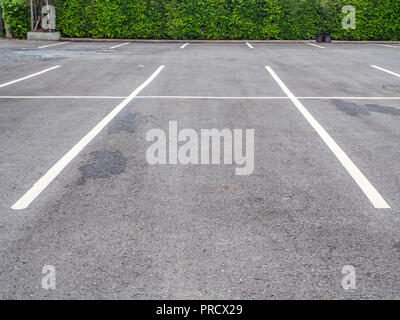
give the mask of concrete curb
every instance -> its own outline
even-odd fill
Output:
[[[62,36],[61,41],[84,42],[127,42],[150,43],[207,43],[247,43],[245,42],[254,43],[307,43],[311,41],[307,40],[177,40],[155,39],[104,39],[82,38],[63,38]],[[353,41],[337,40],[333,40],[332,43],[362,44],[396,44],[400,45],[400,41]]]

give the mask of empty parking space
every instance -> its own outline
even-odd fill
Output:
[[[399,63],[394,58],[397,49],[374,45],[322,44],[322,48],[306,43],[183,43],[73,42],[37,49],[47,44],[27,42],[24,51],[20,42],[0,41],[0,66],[6,66],[5,73],[0,76],[0,168],[1,187],[0,222],[3,262],[0,268],[1,296],[25,296],[24,287],[39,299],[49,294],[31,289],[36,285],[35,270],[46,263],[63,267],[58,276],[60,285],[51,297],[186,298],[272,298],[338,297],[398,297],[398,250],[399,206],[400,94]],[[187,165],[170,163],[171,155],[184,141],[177,136],[183,128],[200,135],[203,129],[254,130],[254,162],[249,175],[236,175],[237,163],[202,163],[201,145],[196,145],[199,162]],[[150,165],[148,133],[155,129],[166,133],[166,164]],[[341,267],[356,264],[361,283],[357,291],[344,293],[340,285]],[[243,137],[243,155],[251,155],[251,144]],[[171,132],[171,121],[177,123],[177,132]],[[108,276],[117,272],[121,275],[113,279]],[[110,285],[117,290],[110,294]]]

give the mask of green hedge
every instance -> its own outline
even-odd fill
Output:
[[[165,39],[305,39],[308,33],[313,37],[322,32],[330,32],[334,39],[355,40],[400,40],[400,0],[394,0],[53,0],[57,13],[57,27],[64,37],[119,38]],[[5,19],[15,37],[23,37],[29,27],[29,11],[28,0],[3,0],[4,14]],[[341,10],[344,5],[353,5],[357,10],[357,25],[355,30],[345,30],[340,26],[344,15]]]
[[[30,29],[30,5],[29,0],[1,0],[2,12],[3,18],[5,23],[5,27],[11,32],[14,37],[19,38],[24,38]]]

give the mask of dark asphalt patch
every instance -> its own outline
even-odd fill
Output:
[[[91,155],[93,162],[87,164],[80,167],[81,177],[78,184],[84,184],[87,180],[107,178],[111,178],[112,176],[121,174],[126,171],[127,159],[121,152],[117,151],[113,152],[107,151],[93,151]]]
[[[339,111],[341,111],[351,116],[368,115],[372,112],[387,114],[400,116],[400,109],[392,107],[387,107],[374,104],[359,105],[355,103],[343,101],[344,100],[336,100],[332,101]]]

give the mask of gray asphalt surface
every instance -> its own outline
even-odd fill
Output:
[[[323,49],[301,43],[283,44],[253,44],[253,50],[244,43],[190,44],[181,50],[179,43],[132,43],[112,50],[111,42],[73,42],[40,49],[44,42],[0,40],[0,85],[57,65],[62,67],[0,89],[0,299],[373,299],[400,299],[400,99],[360,99],[370,97],[400,97],[400,78],[370,67],[374,64],[400,75],[400,49],[375,45],[325,44]],[[155,127],[168,131],[169,120],[177,120],[179,129],[255,129],[255,169],[251,176],[235,176],[234,165],[149,165],[146,160],[146,133]],[[117,105],[152,74],[162,64],[165,68],[58,176],[26,210],[12,210],[11,206],[67,152]],[[265,69],[268,64],[286,85],[347,154],[392,208],[376,209],[342,165]],[[56,267],[56,290],[44,290],[41,286],[43,265]],[[341,285],[344,265],[353,265],[356,270],[356,289],[344,290]],[[220,97],[280,97],[284,99],[194,99],[187,96]],[[86,96],[78,98],[22,98],[22,96]],[[188,98],[167,98],[161,96],[184,96]]]

